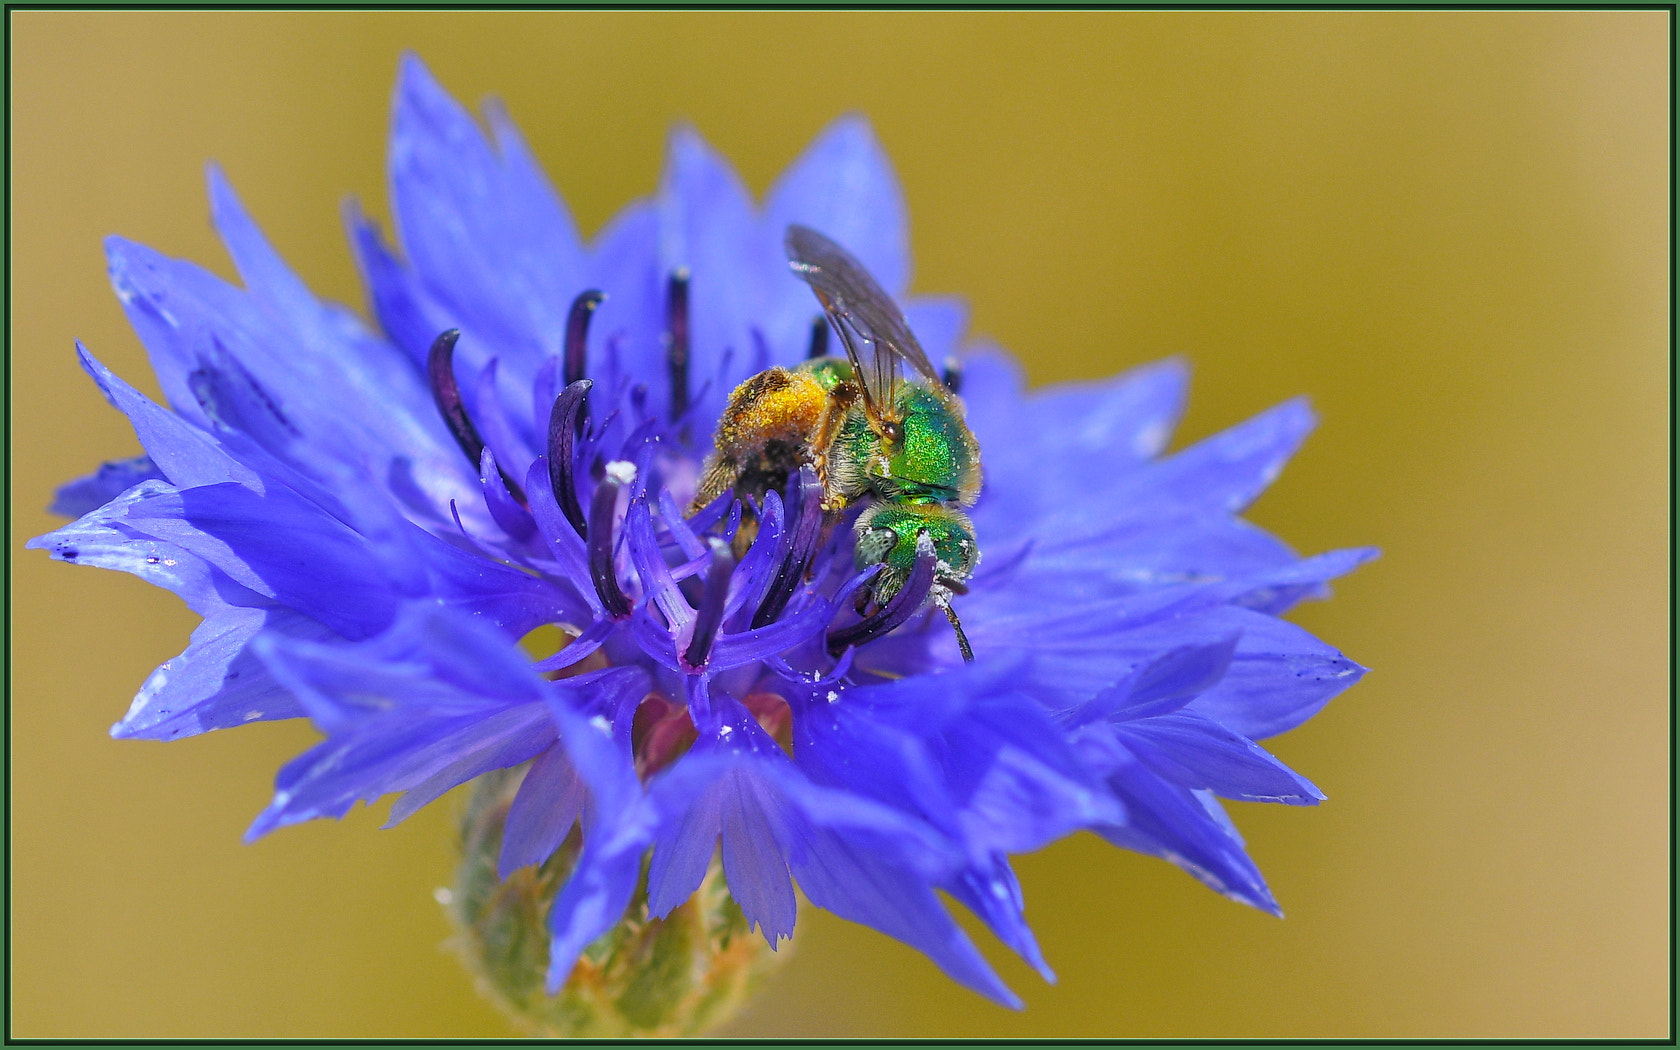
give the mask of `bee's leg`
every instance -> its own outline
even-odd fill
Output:
[[[849,413],[860,393],[855,383],[847,381],[838,384],[831,390],[812,445],[814,466],[824,494],[822,504],[824,511],[832,515],[843,509],[853,501],[855,494],[845,490],[844,471],[836,469],[832,455],[837,439]]]
[[[687,515],[693,516],[723,494],[733,489],[740,478],[742,470],[739,464],[715,452],[707,457],[706,466],[699,480],[696,493],[687,510]]]
[[[860,588],[854,598],[853,604],[854,610],[860,617],[866,617],[870,614],[873,594],[869,588]]]
[[[973,651],[962,627],[959,619],[951,604],[948,596],[936,596],[935,601],[947,618],[955,633],[961,655],[966,663],[972,663],[975,659]]]

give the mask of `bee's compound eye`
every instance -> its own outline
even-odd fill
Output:
[[[872,527],[861,533],[858,539],[855,550],[855,562],[861,568],[880,563],[884,561],[897,542],[897,535],[890,529],[882,527]]]
[[[957,530],[953,537],[955,542],[951,544],[953,556],[948,560],[952,568],[959,578],[966,579],[971,575],[978,561],[979,551],[973,539]]]

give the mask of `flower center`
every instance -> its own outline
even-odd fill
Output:
[[[759,499],[727,491],[689,517],[681,513],[688,496],[668,489],[698,475],[687,432],[692,412],[688,273],[678,269],[667,279],[665,353],[671,393],[666,415],[646,412],[646,388],[600,391],[621,407],[592,413],[587,337],[603,292],[586,290],[570,306],[561,356],[538,375],[538,398],[558,373],[564,384],[549,406],[542,466],[524,479],[504,468],[470,417],[454,372],[458,330],[442,332],[431,346],[427,372],[441,417],[480,478],[491,513],[510,539],[492,546],[506,561],[548,579],[573,598],[564,645],[533,657],[536,669],[557,679],[615,666],[637,666],[649,674],[648,692],[636,714],[632,740],[638,767],[645,776],[669,764],[712,722],[710,682],[717,679],[745,704],[771,736],[790,746],[790,715],[781,694],[789,678],[810,680],[852,666],[847,651],[899,629],[928,607],[939,565],[930,536],[917,541],[915,568],[886,602],[875,603],[868,585],[878,566],[856,570],[849,514],[825,511],[823,486],[808,462]],[[812,328],[810,354],[826,354],[828,326],[820,319]],[[480,410],[494,386],[480,388]]]

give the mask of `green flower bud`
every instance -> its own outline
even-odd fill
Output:
[[[646,872],[620,923],[585,950],[569,979],[555,997],[544,990],[549,957],[548,912],[555,895],[570,873],[580,846],[577,829],[546,863],[513,872],[504,882],[496,873],[507,813],[524,771],[516,768],[479,777],[461,823],[462,855],[455,886],[444,899],[456,932],[451,941],[481,990],[525,1035],[574,1038],[695,1035],[721,1023],[737,1012],[770,969],[790,955],[788,942],[774,953],[761,935],[752,932],[726,886],[720,860],[715,855],[698,892],[662,920],[647,915]]]

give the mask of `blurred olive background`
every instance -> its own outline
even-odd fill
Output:
[[[1657,1037],[1669,1019],[1668,15],[1662,12],[1392,13],[12,13],[13,634],[11,909],[13,1035],[32,1037],[507,1036],[441,945],[448,931],[432,893],[452,871],[452,802],[382,832],[383,807],[240,844],[279,764],[315,739],[307,724],[261,725],[172,744],[114,743],[105,734],[150,668],[181,650],[196,619],[174,598],[125,576],[64,566],[20,545],[57,523],[43,510],[55,485],[139,446],[74,363],[73,337],[154,397],[157,387],[104,279],[101,238],[118,232],[233,275],[209,228],[202,166],[218,160],[284,255],[322,295],[363,304],[338,217],[346,193],[383,217],[387,111],[399,53],[414,48],[463,101],[502,96],[588,233],[655,184],[667,128],[690,119],[760,193],[826,122],[848,110],[867,113],[901,173],[912,217],[916,291],[965,294],[976,331],[1015,349],[1035,383],[1095,377],[1172,353],[1196,371],[1180,445],[1305,391],[1323,415],[1320,429],[1251,516],[1306,551],[1371,543],[1387,554],[1295,618],[1375,671],[1307,726],[1269,745],[1329,794],[1322,808],[1232,807],[1289,918],[1281,922],[1221,899],[1175,869],[1080,836],[1020,861],[1029,914],[1061,979],[1050,987],[985,941],[1029,1008],[1013,1014],[961,989],[896,941],[806,909],[795,956],[733,1036]]]

